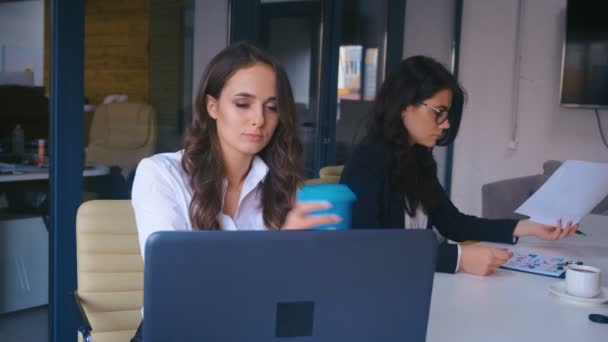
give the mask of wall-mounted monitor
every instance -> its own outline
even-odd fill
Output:
[[[560,102],[562,106],[569,107],[598,108],[608,108],[608,0],[568,0],[566,14],[566,29],[562,65]]]

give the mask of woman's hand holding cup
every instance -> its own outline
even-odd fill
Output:
[[[350,229],[352,203],[356,200],[356,196],[346,185],[340,184],[318,184],[303,186],[296,196],[297,200],[296,207],[288,214],[283,229],[307,229],[314,228],[320,230],[339,230]]]
[[[329,225],[337,223],[343,219],[340,216],[332,214],[320,215],[311,215],[312,212],[324,210],[331,208],[331,204],[327,202],[297,202],[295,207],[288,213],[284,224],[281,230],[297,230],[308,229],[323,225]]]

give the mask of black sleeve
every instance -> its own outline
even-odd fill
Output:
[[[385,188],[388,169],[387,163],[382,150],[375,145],[359,147],[345,166],[339,182],[350,187],[357,197],[352,209],[352,228],[368,229],[373,228],[400,228],[391,226],[390,219],[383,216],[385,211],[383,206],[389,205],[389,189]],[[441,190],[440,205],[428,215],[431,220],[444,236],[456,241],[460,241],[454,233],[458,233],[461,229],[469,224],[470,219],[482,221],[487,221],[462,214],[455,208],[445,193]],[[458,256],[458,247],[453,244],[442,243],[438,247],[436,271],[446,273],[455,273]],[[506,220],[506,224],[502,224],[507,228],[500,229],[512,241],[511,237],[516,221]],[[466,239],[481,239],[475,234],[470,234],[466,228],[466,232],[458,235],[466,236]],[[453,220],[459,222],[455,224],[449,223]],[[487,241],[497,241],[497,239],[491,239]]]
[[[502,243],[515,243],[513,232],[518,221],[510,219],[485,219],[461,213],[454,205],[440,186],[438,186],[438,201],[436,206],[430,213],[431,221],[441,234],[451,240],[456,241],[474,240],[495,242]]]
[[[455,273],[456,269],[457,262],[458,256],[458,248],[456,244],[443,243],[438,246],[437,252],[437,258],[436,271],[444,273]]]
[[[374,153],[373,149],[363,146],[355,150],[351,159],[347,162],[341,175],[340,183],[347,185],[355,194],[357,198],[352,207],[352,228],[357,229],[363,229],[378,228],[387,224],[382,219],[381,211],[383,203],[384,171],[382,154]]]

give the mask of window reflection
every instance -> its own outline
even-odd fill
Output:
[[[2,341],[11,341],[11,336],[19,336],[19,340],[48,340],[48,320],[47,316],[49,271],[48,266],[49,235],[45,221],[48,184],[46,180],[35,178],[48,176],[47,156],[49,117],[48,89],[45,85],[44,68],[44,21],[45,1],[2,1],[0,5],[0,193],[0,334]]]

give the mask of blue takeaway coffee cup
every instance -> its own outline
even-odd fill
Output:
[[[323,215],[332,214],[340,216],[342,219],[341,221],[333,224],[320,226],[313,228],[316,230],[343,230],[351,228],[351,216],[352,204],[356,199],[356,195],[351,191],[349,187],[343,184],[316,184],[303,186],[297,194],[297,200],[301,202],[327,202],[331,203],[331,207],[327,209],[312,212],[311,215]]]

